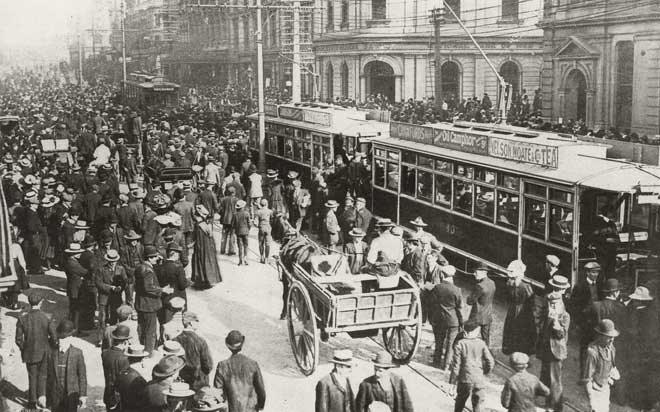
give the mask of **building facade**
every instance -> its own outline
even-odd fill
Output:
[[[292,74],[293,13],[291,9],[281,8],[264,8],[262,12],[262,22],[258,24],[253,0],[231,0],[227,2],[228,7],[217,7],[215,1],[203,0],[184,0],[181,25],[178,37],[173,50],[164,61],[165,75],[182,84],[194,86],[223,86],[228,82],[245,84],[246,81],[253,81],[256,89],[256,33],[261,29],[264,60],[264,79],[266,88],[275,87],[282,90],[291,88]],[[300,12],[300,18],[302,78],[302,95],[308,97],[313,96],[313,58],[311,51],[312,12],[306,9]],[[301,2],[301,6],[310,6],[310,2]]]
[[[554,121],[581,119],[590,127],[596,129],[616,128],[622,132],[633,131],[641,135],[660,135],[660,4],[656,1],[634,0],[630,1],[608,0],[585,3],[576,1],[564,4],[557,0],[547,0],[544,9],[544,16],[540,24],[544,31],[544,60],[542,80],[544,115]]]
[[[434,96],[435,88],[435,34],[430,12],[442,2],[428,0],[316,0],[314,49],[317,69],[321,80],[321,96],[323,100],[332,100],[338,97],[364,101],[367,96],[379,94],[387,96],[391,102],[406,99],[418,100]],[[496,69],[513,87],[515,93],[522,93],[523,89],[530,95],[539,87],[542,62],[542,31],[537,26],[542,10],[541,0],[446,0],[494,64]],[[444,10],[444,20],[440,25],[442,94],[445,99],[454,101],[475,96],[480,98],[487,92],[491,98],[498,94],[498,78],[468,36],[448,10]]]

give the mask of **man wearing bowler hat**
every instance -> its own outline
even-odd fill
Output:
[[[225,340],[226,345],[232,353],[230,358],[218,363],[214,380],[214,387],[219,389],[224,394],[224,398],[228,401],[228,412],[254,412],[264,410],[266,395],[264,384],[260,368],[257,362],[240,353],[246,339],[239,330],[233,330],[227,336]]]
[[[125,353],[127,343],[130,338],[130,331],[128,327],[124,325],[118,325],[111,334],[112,346],[108,349],[102,352],[101,357],[105,381],[105,388],[103,398],[104,403],[108,411],[120,411],[120,399],[117,392],[116,383],[117,379],[122,371],[126,370],[129,366],[128,360]]]
[[[488,276],[488,267],[482,264],[476,268],[474,274],[476,281],[476,285],[472,293],[467,299],[467,303],[472,306],[468,320],[474,322],[480,326],[481,337],[488,347],[490,343],[490,329],[493,317],[493,300],[496,289],[495,284]]]
[[[361,412],[367,412],[373,402],[382,402],[388,405],[391,412],[414,412],[411,398],[408,392],[405,382],[400,376],[393,374],[390,370],[396,366],[393,362],[392,357],[387,351],[382,351],[378,353],[373,361],[374,369],[374,374],[361,382],[358,391],[356,402],[356,411]]]
[[[315,412],[356,412],[355,399],[349,378],[354,363],[352,351],[346,349],[334,351],[333,358],[329,361],[335,365],[332,372],[317,383],[316,388]]]
[[[599,280],[601,268],[597,262],[589,262],[584,265],[585,273],[585,278],[577,282],[573,288],[570,301],[570,312],[573,320],[577,327],[580,352],[579,356],[580,370],[581,375],[584,371],[584,366],[587,348],[590,343],[593,336],[593,322],[589,314],[589,310],[594,302],[600,300],[601,296],[601,286],[602,282]]]
[[[56,330],[58,341],[58,347],[53,349],[50,355],[48,373],[47,406],[54,412],[76,412],[80,408],[86,408],[87,392],[87,380],[85,360],[82,350],[72,345],[72,337],[75,331],[73,323],[69,320],[63,320],[58,326]]]
[[[610,400],[610,386],[619,379],[619,372],[615,365],[616,355],[616,351],[613,345],[613,341],[619,334],[613,321],[609,319],[603,319],[594,330],[596,333],[595,337],[587,349],[584,372],[582,376],[582,380],[589,403],[592,412],[608,412]]]
[[[135,269],[135,290],[136,294],[135,301],[135,308],[138,313],[138,333],[140,338],[140,342],[145,345],[146,350],[151,353],[155,348],[157,337],[157,313],[162,307],[162,303],[161,298],[162,294],[169,294],[173,292],[173,288],[168,286],[161,288],[158,282],[154,269],[154,265],[158,262],[159,256],[155,246],[150,245],[145,247],[145,261]]]

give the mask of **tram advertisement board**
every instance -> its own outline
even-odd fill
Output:
[[[489,148],[489,155],[494,157],[533,164],[557,169],[558,165],[558,148],[551,146],[505,139],[490,137]]]
[[[394,122],[390,122],[390,131],[391,137],[433,145],[444,148],[475,154],[488,155],[488,137],[476,134],[464,132],[440,129],[426,126]]]
[[[265,115],[273,117],[278,117],[278,108],[277,104],[268,103],[264,103],[264,111]]]
[[[279,117],[292,120],[301,121],[303,120],[303,110],[298,108],[286,107],[281,106],[277,109],[279,109]]]

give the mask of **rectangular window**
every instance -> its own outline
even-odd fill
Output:
[[[539,185],[531,183],[526,183],[525,186],[525,193],[531,194],[537,196],[545,198],[547,197],[547,188],[544,186]]]
[[[571,204],[573,203],[573,193],[556,189],[552,188],[550,188],[550,200],[553,200]]]
[[[476,186],[475,189],[476,189],[475,196],[476,197],[475,204],[475,216],[481,219],[489,222],[493,222],[494,218],[494,201],[495,203],[494,189],[489,187],[481,186]]]
[[[498,173],[498,185],[507,189],[515,190],[519,190],[520,186],[520,179],[517,177],[501,173]]]
[[[502,0],[501,5],[501,20],[508,22],[518,22],[519,4],[519,0]]]
[[[387,152],[388,156],[387,156],[389,160],[399,160],[399,152],[389,151]]]
[[[435,170],[441,172],[448,173],[452,173],[452,163],[448,161],[440,160],[436,160],[435,163]]]
[[[474,175],[474,168],[470,166],[466,166],[461,164],[456,164],[455,167],[455,174],[464,177],[468,179],[473,179]]]
[[[322,167],[322,159],[323,161],[322,155],[321,146],[317,144],[313,144],[313,154],[312,165],[318,167]]]
[[[454,180],[454,209],[462,213],[470,215],[472,211],[472,204],[473,200],[472,197],[473,193],[472,188],[472,184],[458,180]]]
[[[304,142],[303,145],[303,162],[307,164],[311,164],[311,143],[309,142]]]
[[[573,220],[573,208],[557,205],[550,205],[550,238],[554,243],[558,243],[568,245],[572,244]]]
[[[387,188],[393,191],[398,191],[399,185],[399,175],[398,164],[391,162],[387,162]]]
[[[434,160],[431,158],[424,156],[419,155],[421,156],[418,156],[418,165],[429,169],[433,169]]]
[[[285,140],[284,157],[291,159],[293,159],[293,150],[294,152],[293,143],[293,139],[289,138]]]
[[[374,156],[377,157],[385,157],[385,152],[384,150],[379,148],[375,148],[374,151]]]
[[[418,170],[417,175],[417,198],[421,199],[430,203],[432,201],[433,187],[433,173],[429,172]]]
[[[374,185],[378,187],[385,188],[385,160],[375,159],[374,162]]]
[[[476,168],[475,173],[475,179],[488,184],[495,184],[495,172],[487,169],[481,168]]]
[[[293,159],[297,161],[302,161],[302,142],[299,140],[294,140],[293,143]]]
[[[383,20],[387,18],[387,0],[372,0],[372,14],[371,18],[374,20]]]
[[[277,135],[277,154],[280,156],[284,156],[284,146],[285,146],[284,142],[284,138],[285,137]]]
[[[506,192],[498,190],[497,224],[506,227],[517,229],[519,216],[519,196],[516,194]]]
[[[545,239],[546,217],[546,202],[527,198],[525,200],[525,233],[541,239]]]
[[[401,161],[407,163],[414,164],[412,165],[416,164],[416,155],[414,152],[406,151],[402,151],[401,156]]]
[[[451,198],[452,180],[450,177],[436,174],[435,177],[435,204],[446,206],[450,205]]]
[[[402,164],[401,169],[401,176],[402,180],[401,189],[401,193],[411,196],[415,196],[416,179],[415,170],[414,168],[404,164]]]

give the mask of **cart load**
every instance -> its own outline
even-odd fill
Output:
[[[288,289],[286,310],[291,347],[298,366],[305,375],[312,374],[319,362],[319,341],[324,341],[338,333],[345,332],[354,338],[375,336],[382,330],[383,346],[391,353],[394,359],[400,362],[407,362],[413,357],[421,337],[421,307],[419,287],[406,272],[395,278],[397,282],[386,289],[379,287],[379,280],[376,274],[353,274],[349,271],[346,257],[342,254],[327,251],[305,236],[299,234],[295,236],[288,236],[280,251],[278,266],[283,282]]]

